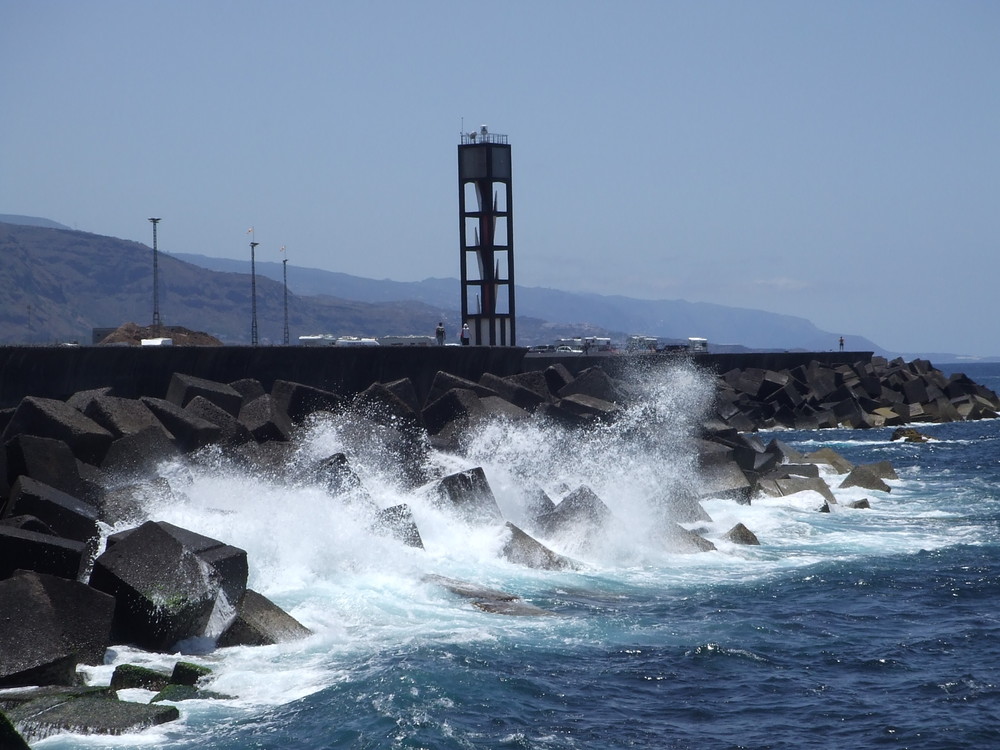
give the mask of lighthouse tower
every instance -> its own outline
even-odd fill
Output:
[[[514,255],[512,212],[511,153],[507,136],[489,132],[484,124],[478,131],[462,133],[458,153],[462,299],[461,310],[463,321],[470,326],[472,345],[515,346]]]

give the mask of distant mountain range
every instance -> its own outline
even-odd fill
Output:
[[[716,346],[726,344],[755,349],[779,349],[828,350],[837,346],[838,335],[823,331],[804,318],[712,304],[670,300],[643,300],[619,296],[567,292],[548,288],[517,286],[516,293],[519,338],[523,344],[549,343],[554,327],[566,332],[557,335],[610,335],[623,340],[629,334],[650,335],[673,341],[685,340],[689,336],[703,336]],[[460,281],[455,278],[429,278],[415,283],[368,279],[336,272],[294,267],[288,264],[288,287],[298,295],[329,295],[371,303],[410,300],[444,310],[460,298]],[[247,272],[249,262],[215,258],[196,254],[174,253],[173,257],[219,272]],[[257,274],[281,282],[283,270],[281,262],[256,261]],[[546,321],[541,340],[526,340],[521,318]],[[845,336],[845,345],[852,350],[882,350],[862,336]]]
[[[116,327],[124,322],[150,323],[152,316],[152,249],[140,243],[73,230],[43,218],[0,215],[0,288],[7,290],[0,300],[0,344],[43,343],[70,340],[90,343],[92,329]],[[672,300],[646,300],[517,286],[518,344],[548,343],[561,336],[604,335],[622,341],[629,333],[656,336],[666,341],[684,340],[689,336],[705,336],[713,349],[833,350],[839,335],[821,330],[803,318],[719,305]],[[459,279],[429,278],[415,283],[373,279],[287,265],[289,329],[292,343],[301,335],[320,333],[369,336],[431,334],[440,319],[451,333],[459,330]],[[249,343],[251,323],[250,263],[192,254],[159,253],[160,322],[205,331],[229,344]],[[284,322],[282,263],[260,260],[256,263],[258,326],[260,343],[282,343]],[[893,355],[862,336],[845,335],[846,349]],[[949,355],[937,354],[936,361],[949,361]]]

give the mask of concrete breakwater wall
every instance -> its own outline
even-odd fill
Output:
[[[560,364],[575,375],[591,367],[598,366],[614,377],[620,377],[688,358],[701,367],[720,375],[731,370],[753,368],[776,371],[790,370],[814,361],[821,365],[831,367],[838,365],[872,361],[873,352],[798,352],[760,352],[669,354],[640,352],[621,355],[564,356],[545,354],[525,354],[521,371],[540,370],[554,364]]]
[[[502,376],[519,373],[524,349],[480,347],[374,347],[370,348],[302,347],[16,347],[0,348],[0,409],[14,406],[25,396],[65,399],[77,391],[110,386],[117,395],[128,398],[163,395],[167,390],[172,374],[177,372],[224,383],[253,377],[269,390],[275,380],[286,380],[347,395],[360,392],[373,383],[409,378],[421,399],[429,392],[436,371],[444,371],[475,381],[487,372]]]
[[[574,374],[597,364],[616,377],[633,368],[653,367],[674,361],[670,356],[655,354],[608,356],[531,356],[525,348],[499,347],[376,347],[370,348],[246,347],[216,347],[0,347],[0,408],[12,408],[25,396],[65,399],[81,390],[110,386],[121,397],[161,396],[169,386],[171,375],[177,372],[225,383],[247,378],[258,379],[268,391],[275,380],[287,380],[351,396],[372,384],[410,378],[421,401],[428,393],[438,370],[477,382],[485,372],[501,377],[531,370],[542,370],[558,362]],[[845,352],[785,352],[779,353],[695,354],[695,362],[720,374],[734,368],[788,369],[814,361],[830,365],[870,359],[871,353]]]

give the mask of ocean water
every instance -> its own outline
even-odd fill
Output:
[[[675,498],[699,483],[688,437],[711,392],[707,377],[681,367],[659,375],[620,425],[577,438],[535,423],[490,426],[463,457],[431,451],[430,470],[440,475],[482,465],[506,517],[518,523],[532,489],[540,485],[554,495],[587,483],[614,510],[617,521],[601,545],[557,539],[550,546],[584,563],[579,571],[544,572],[508,564],[496,555],[505,538],[499,529],[470,527],[435,509],[423,492],[406,489],[376,432],[359,417],[317,418],[297,435],[291,477],[252,475],[219,459],[192,469],[162,466],[173,495],[151,497],[145,513],[246,548],[250,558],[250,586],[271,598],[315,632],[306,640],[270,647],[209,650],[202,641],[184,644],[184,658],[213,668],[208,688],[231,697],[178,703],[181,721],[122,737],[56,736],[34,745],[47,750],[122,748],[310,749],[339,748],[853,748],[1000,748],[1000,420],[917,427],[937,439],[920,445],[890,441],[891,430],[774,433],[800,451],[830,446],[855,463],[890,460],[899,474],[889,493],[834,489],[841,503],[832,514],[818,513],[823,500],[814,493],[754,501],[750,507],[711,497],[701,503],[713,520],[690,524],[719,547],[715,552],[687,554],[670,547],[656,532]],[[371,534],[355,510],[325,494],[302,467],[339,450],[347,452],[368,491],[381,507],[409,502],[425,541],[423,552]],[[510,617],[483,612],[423,577],[436,573],[501,589],[555,614],[548,617]],[[89,682],[106,685],[116,664],[130,662],[169,670],[178,657],[116,646],[104,666],[85,670]],[[722,536],[739,521],[759,536],[760,547],[733,546]],[[1000,365],[960,367],[986,386],[1000,390]],[[849,510],[847,501],[869,497],[871,510]],[[122,697],[147,701],[152,694],[137,689]]]

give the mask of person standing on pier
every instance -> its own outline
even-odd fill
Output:
[[[470,339],[470,331],[469,327],[467,323],[463,323],[460,333],[460,340],[462,345],[465,346],[469,345]]]
[[[444,345],[445,337],[445,328],[441,320],[436,328],[435,333],[438,346],[439,345]]]

